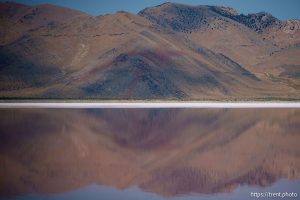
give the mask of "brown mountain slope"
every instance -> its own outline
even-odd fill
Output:
[[[56,18],[50,19],[60,21],[54,25],[40,24],[40,18],[36,17],[30,19],[30,24],[39,24],[37,28],[25,32],[24,36],[8,44],[3,44],[0,48],[1,76],[0,83],[0,97],[5,98],[75,98],[84,99],[88,98],[105,99],[182,99],[186,100],[209,99],[262,99],[266,98],[285,99],[298,99],[300,95],[298,91],[299,80],[296,75],[299,69],[292,67],[298,65],[299,61],[298,57],[287,58],[287,52],[294,56],[298,50],[297,46],[289,47],[289,51],[281,49],[273,44],[271,40],[262,38],[261,33],[257,33],[245,25],[222,14],[213,7],[206,6],[194,7],[184,5],[167,3],[156,7],[143,10],[137,15],[124,12],[97,17],[93,17],[74,11],[65,12],[56,7],[46,6],[48,10],[66,13],[71,12],[65,20],[61,22],[59,14],[55,14]],[[274,54],[281,58],[275,65],[272,61]],[[8,17],[2,17],[4,21],[9,21]],[[225,12],[236,14],[233,10]],[[263,69],[258,65],[264,65]]]
[[[33,30],[43,26],[54,26],[70,19],[77,16],[86,15],[82,12],[60,7],[47,4],[45,4],[33,7],[21,4],[8,2],[2,3],[1,1],[0,6],[0,36],[0,45],[4,45],[15,41],[22,37],[28,31],[33,31]]]
[[[299,125],[300,110],[290,109],[253,109],[128,109],[50,110],[26,109],[24,110],[0,110],[0,196],[13,196],[27,194],[46,194],[61,193],[90,185],[96,183],[121,189],[136,186],[161,195],[171,196],[190,193],[212,194],[222,192],[231,192],[239,185],[268,186],[281,179],[295,180],[300,178]]]
[[[274,60],[274,52],[278,57],[285,48],[294,48],[296,52],[299,38],[300,28],[296,25],[288,27],[294,31],[284,32],[289,21],[281,21],[266,13],[261,13],[245,15],[239,15],[236,11],[231,8],[211,6],[199,6],[197,7],[178,4],[167,3],[156,7],[145,9],[138,14],[143,16],[162,27],[167,27],[181,34],[181,39],[185,36],[189,43],[199,46],[203,46],[212,50],[217,53],[221,53],[231,58],[235,61],[261,78],[266,78],[261,72],[261,68],[256,66],[270,57]],[[265,70],[264,73],[272,73],[274,65],[286,62],[281,61],[268,64],[269,71]],[[300,62],[296,57],[290,56],[291,61],[294,59],[294,65]],[[295,25],[298,20],[294,20]],[[183,37],[181,32],[185,33]]]

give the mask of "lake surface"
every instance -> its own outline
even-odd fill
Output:
[[[51,195],[24,195],[24,196],[9,198],[15,200],[37,200],[41,199],[46,200],[79,200],[83,199],[96,200],[102,199],[109,200],[139,200],[143,199],[152,200],[213,200],[218,200],[222,199],[225,200],[256,199],[253,197],[251,197],[251,192],[284,192],[295,193],[295,191],[299,191],[299,187],[300,181],[294,181],[280,180],[270,187],[262,188],[255,187],[241,186],[231,193],[224,193],[205,195],[196,194],[192,195],[183,195],[172,197],[166,197],[160,196],[156,194],[144,191],[137,187],[132,187],[127,189],[121,190],[116,189],[112,187],[94,185],[83,188],[76,191],[71,192],[67,192],[63,194]],[[290,199],[299,199],[300,197],[298,196],[295,198]],[[2,200],[6,198],[0,198]],[[300,195],[298,192],[297,195]]]
[[[250,192],[287,192],[300,194],[300,109],[287,108],[283,109],[182,109],[122,109],[0,109],[0,199],[107,199],[151,199],[155,200],[166,199],[253,199]]]

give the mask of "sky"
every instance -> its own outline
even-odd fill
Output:
[[[95,16],[107,14],[114,13],[121,10],[133,13],[137,13],[144,8],[161,4],[167,1],[193,5],[220,5],[233,7],[235,9],[240,13],[246,14],[250,13],[254,13],[262,11],[269,12],[274,16],[282,20],[291,19],[300,19],[300,0],[10,0],[8,1],[12,1],[30,5],[35,5],[47,3],[71,8],[79,10]],[[5,0],[0,0],[0,2],[4,2],[8,0]]]

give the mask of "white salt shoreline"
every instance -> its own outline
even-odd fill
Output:
[[[74,102],[66,103],[68,102],[52,103],[29,103],[0,103],[0,108],[300,108],[300,102]]]

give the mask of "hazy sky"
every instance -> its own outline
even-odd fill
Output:
[[[300,19],[300,0],[14,0],[12,1],[33,5],[47,3],[68,7],[83,11],[90,14],[95,15],[101,15],[115,12],[121,10],[127,11],[132,13],[136,13],[146,7],[158,5],[167,1],[172,2],[177,2],[186,4],[197,5],[220,5],[229,6],[235,8],[238,12],[246,14],[251,13],[263,11],[269,12],[279,19]],[[0,0],[1,3],[8,0]]]

